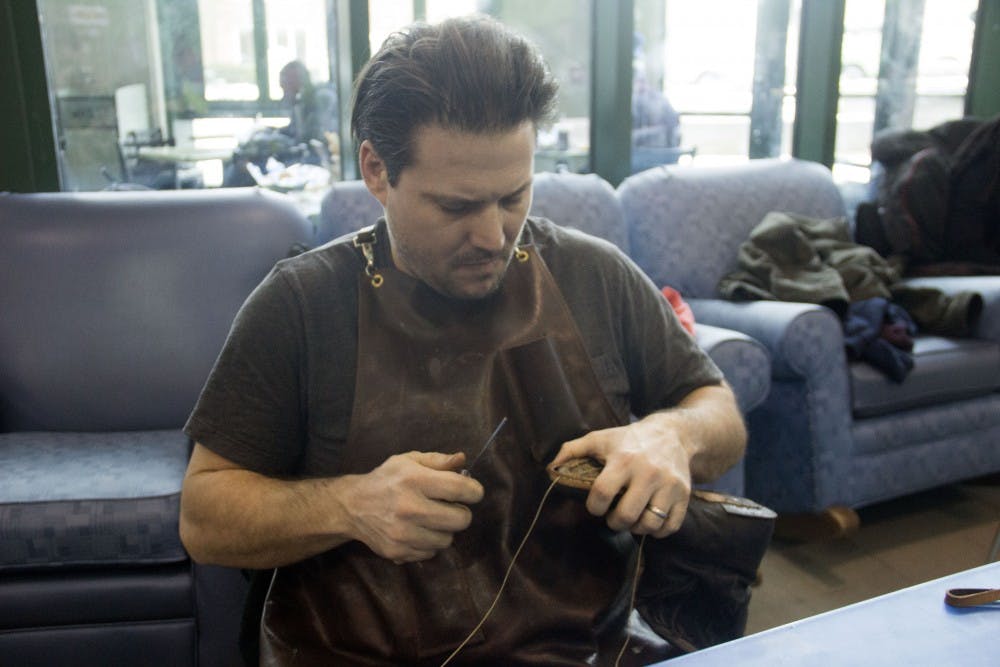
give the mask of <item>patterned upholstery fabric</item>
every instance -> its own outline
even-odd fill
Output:
[[[852,430],[856,455],[850,459],[844,472],[856,488],[854,493],[860,505],[900,496],[915,490],[929,488],[951,481],[969,478],[1000,470],[1000,394],[995,392],[973,398],[855,421]]]
[[[741,388],[735,392],[742,412],[747,414],[764,400],[769,390],[770,356],[767,350],[761,343],[750,337],[731,330],[704,324],[697,324],[695,334],[699,345],[723,371],[730,385]]]
[[[834,505],[859,506],[1000,469],[1000,344],[1000,277],[928,278],[911,281],[954,291],[972,289],[981,293],[986,307],[974,331],[977,340],[955,341],[917,337],[917,368],[902,386],[884,380],[868,368],[847,364],[841,323],[831,310],[815,305],[773,302],[733,303],[716,299],[718,279],[735,268],[738,247],[769,211],[786,211],[821,219],[845,215],[844,205],[828,170],[820,165],[796,160],[759,160],[732,167],[660,167],[631,177],[618,188],[636,261],[658,283],[669,284],[683,292],[698,322],[738,330],[761,342],[771,355],[771,386],[768,398],[748,415],[750,443],[746,460],[747,495],[781,512],[815,512]]]
[[[625,253],[629,255],[628,234],[620,204],[611,185],[596,174],[581,174],[546,172],[536,174],[534,181],[534,199],[530,214],[547,218],[560,225],[572,227],[614,243]]]
[[[628,177],[618,188],[629,231],[633,258],[658,286],[669,285],[680,291],[686,299],[716,296],[719,279],[734,268],[738,247],[767,213],[779,206],[781,210],[819,217],[845,216],[844,205],[826,170],[818,164],[796,161],[756,160],[741,166],[708,168],[673,166],[656,168]]]
[[[102,433],[71,433],[25,432],[0,434],[0,503],[15,504],[90,499],[124,500],[174,494],[179,491],[189,452],[189,439],[179,430]]]

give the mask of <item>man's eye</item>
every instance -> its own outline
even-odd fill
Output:
[[[438,205],[445,212],[449,214],[458,214],[463,213],[469,210],[469,206],[467,204],[459,203],[442,203]]]

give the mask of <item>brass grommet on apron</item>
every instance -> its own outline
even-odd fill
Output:
[[[526,262],[529,260],[530,256],[528,252],[522,248],[519,247],[515,249],[515,256],[519,262]]]

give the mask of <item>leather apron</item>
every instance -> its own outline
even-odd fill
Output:
[[[446,298],[419,281],[391,267],[374,267],[374,232],[365,231],[355,241],[368,252],[367,275],[359,275],[358,354],[355,397],[341,474],[368,473],[390,456],[409,451],[465,452],[470,464],[502,417],[510,421],[471,472],[485,487],[485,499],[473,506],[471,527],[455,535],[453,545],[426,561],[396,565],[356,541],[276,571],[265,604],[261,627],[261,665],[440,665],[486,614],[550,484],[543,467],[565,440],[620,423],[603,394],[568,306],[538,253],[532,246],[519,247],[500,288],[493,296],[472,303]],[[637,558],[636,542],[628,532],[616,533],[586,511],[582,497],[554,491],[549,494],[495,608],[451,664],[555,665],[612,664],[625,638]],[[661,655],[636,641],[629,652],[645,664]]]

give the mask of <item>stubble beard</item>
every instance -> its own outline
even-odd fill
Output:
[[[454,276],[454,270],[466,263],[487,262],[502,262],[502,266],[496,274],[491,283],[482,291],[475,294],[470,294],[463,292],[459,289],[465,283],[459,280],[449,281],[442,293],[451,298],[468,302],[474,302],[484,300],[499,292],[502,287],[505,276],[513,256],[513,247],[506,248],[500,253],[489,253],[482,251],[473,251],[460,256],[453,261],[449,263],[449,276]]]

